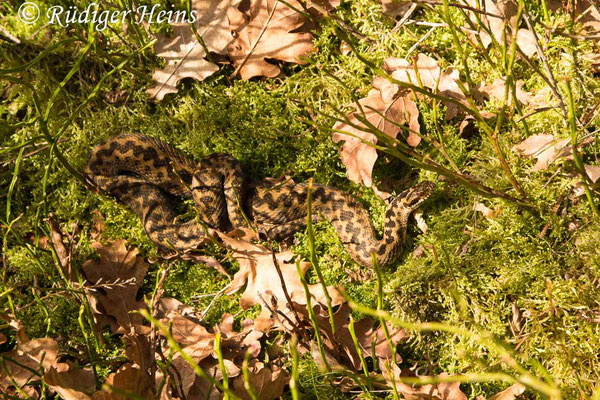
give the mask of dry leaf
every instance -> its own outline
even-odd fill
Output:
[[[109,323],[114,332],[129,333],[134,329],[143,331],[141,315],[130,312],[145,308],[145,302],[136,300],[137,292],[141,286],[149,264],[139,256],[137,249],[126,249],[125,240],[119,240],[107,246],[97,242],[92,245],[100,256],[100,261],[90,260],[86,261],[82,267],[89,282],[97,287],[88,290],[91,294],[91,303],[102,322]]]
[[[585,165],[584,167],[587,175],[591,182],[595,184],[600,178],[600,166]],[[576,198],[585,194],[585,189],[583,184],[580,178],[578,177],[577,181],[574,185],[573,190],[573,194]]]
[[[59,346],[56,340],[49,338],[42,338],[33,340],[19,341],[16,349],[0,354],[5,369],[0,376],[0,392],[13,388],[14,382],[26,393],[33,397],[37,397],[35,390],[30,384],[34,382],[40,381],[40,374],[43,374],[45,383],[53,390],[60,394],[66,400],[90,398],[84,392],[90,392],[94,390],[95,386],[94,376],[91,370],[78,368],[70,364],[58,362],[58,352]],[[25,338],[25,334],[20,334],[21,338]]]
[[[439,400],[467,400],[467,396],[460,390],[460,382],[441,382],[436,384],[420,385],[422,386],[413,385],[413,386],[399,382],[399,377],[411,375],[413,374],[405,374],[412,371],[403,371],[394,365],[390,369],[396,381],[396,389],[408,400],[420,400],[424,399]],[[442,373],[438,376],[441,378],[446,378],[450,376],[446,373]],[[384,374],[389,383],[390,377],[388,373],[388,375]],[[382,370],[385,371],[385,366],[382,366]]]
[[[302,58],[313,50],[312,37],[308,32],[294,32],[306,22],[306,18],[278,0],[250,0],[247,5],[243,3],[244,8],[231,7],[228,12],[228,16],[231,28],[234,32],[235,39],[227,49],[237,72],[245,81],[257,76],[276,77],[280,72],[280,67],[266,60],[271,59],[300,64],[304,64]],[[297,9],[302,9],[302,5],[296,0],[290,0],[289,3]]]
[[[121,393],[126,392],[133,394],[137,398],[145,399],[149,400],[154,398],[152,391],[153,386],[150,381],[150,375],[146,372],[131,364],[125,364],[116,372],[109,375],[105,383],[111,388],[115,387],[116,391],[104,390],[94,393],[92,400],[129,400],[132,396],[127,396]]]
[[[576,16],[577,22],[582,23],[584,31],[591,32],[596,32],[600,31],[600,12],[597,5],[594,5],[594,2],[590,0],[579,0],[576,2],[565,2],[561,0],[547,0],[547,6],[549,10],[555,11],[562,9],[565,13],[570,14],[570,9],[575,3],[575,9],[573,14]]]
[[[293,256],[293,252],[287,251],[275,254],[276,265],[271,251],[262,246],[253,244],[247,241],[233,238],[222,233],[218,233],[223,242],[234,251],[233,256],[240,264],[240,269],[234,276],[227,293],[231,295],[247,285],[240,299],[240,306],[245,309],[260,303],[263,312],[255,319],[255,330],[266,331],[274,326],[282,326],[270,310],[274,309],[288,315],[291,311],[291,306],[286,298],[282,283],[277,270],[277,265],[281,271],[287,292],[293,302],[300,304],[306,304],[306,296],[294,262],[290,262]],[[320,284],[309,285],[309,290],[314,302],[324,304],[326,303],[325,295]],[[342,304],[343,298],[336,288],[328,287],[328,291],[334,306]],[[305,273],[311,264],[305,262],[300,262],[302,273]]]
[[[514,0],[467,0],[469,6],[486,11],[478,15],[483,25],[488,28],[498,43],[504,44],[505,21],[512,29],[507,31],[508,39],[510,41],[513,29],[515,29],[518,8]],[[517,44],[528,57],[536,53],[535,38],[532,32],[526,29],[518,29],[517,34]],[[492,42],[492,37],[484,30],[480,28],[479,36],[484,47],[487,48]],[[474,12],[470,11],[467,13],[475,24],[476,20]],[[483,7],[478,7],[480,2]]]
[[[51,389],[58,393],[64,400],[85,400],[91,398],[85,393],[92,393],[95,389],[95,378],[91,369],[82,369],[66,363],[59,363],[55,367],[51,367],[46,373],[44,377],[45,383],[49,385]]]
[[[383,14],[393,19],[395,19],[399,17],[403,17],[405,14],[411,7],[414,3],[412,1],[400,0],[380,0],[382,6]]]
[[[527,57],[530,57],[537,53],[536,36],[533,32],[527,29],[519,29],[517,33],[517,37],[516,41],[518,46],[523,52]]]
[[[152,77],[157,83],[146,91],[149,95],[158,100],[162,100],[166,94],[177,92],[177,85],[183,78],[192,78],[201,81],[215,73],[218,69],[217,65],[205,59],[207,55],[206,50],[219,54],[225,54],[228,47],[233,40],[227,16],[228,9],[236,5],[240,0],[192,0],[192,9],[197,11],[197,18],[194,24],[198,35],[203,39],[206,49],[198,40],[190,25],[186,23],[173,23],[173,37],[158,35],[155,50],[158,56],[165,59],[165,69],[155,69]]]
[[[333,319],[337,330],[333,333],[326,303],[313,305],[313,312],[325,347],[328,366],[341,366],[348,365],[357,370],[361,369],[361,362],[349,329],[351,309],[345,302],[334,312]],[[381,326],[374,328],[374,320],[369,318],[354,322],[354,328],[360,349],[364,357],[372,357],[382,362],[392,360],[392,351]],[[410,337],[404,329],[395,329],[391,326],[388,326],[391,341],[394,346]],[[307,324],[311,324],[309,314],[305,306],[295,305],[296,311]],[[397,353],[394,364],[401,362],[401,358]],[[322,363],[320,356],[316,363]],[[373,352],[373,344],[375,344],[375,348]]]
[[[459,72],[452,68],[446,69],[443,73],[436,60],[422,53],[410,62],[407,59],[391,57],[384,60],[383,69],[388,73],[396,80],[408,83],[430,89],[436,93],[455,99],[460,102],[467,104],[466,98],[457,82],[459,81]],[[459,110],[457,105],[450,102],[444,102],[446,109],[446,113],[445,118],[448,120],[453,118],[457,115]],[[394,84],[389,84],[397,90],[398,86]]]
[[[572,158],[572,149],[569,147],[570,139],[555,140],[553,135],[543,134],[541,135],[535,135],[531,136],[513,148],[521,155],[527,157],[533,157],[537,159],[535,166],[531,169],[534,171],[540,171],[545,170],[557,159],[561,157]]]
[[[505,78],[497,78],[492,84],[476,89],[480,96],[502,102],[504,101],[505,90],[506,82]],[[516,82],[516,98],[519,103],[526,105],[530,103],[534,97],[532,94],[524,90],[523,89],[524,82],[520,80]],[[507,103],[508,107],[512,105],[512,96],[509,91]]]
[[[584,167],[587,175],[589,179],[590,179],[592,183],[596,183],[600,177],[600,166],[586,165]]]
[[[250,384],[254,391],[258,399],[265,400],[273,400],[278,398],[282,395],[289,378],[284,370],[275,365],[270,368],[266,366],[260,361],[253,359],[249,364],[250,380]],[[239,377],[233,381],[233,391],[242,399],[252,399],[244,387],[244,381],[242,376]]]
[[[1,357],[4,362],[4,370],[0,377],[0,388],[7,388],[12,387],[13,381],[29,395],[35,398],[35,390],[30,386],[23,387],[28,383],[40,380],[40,376],[32,371],[48,370],[57,362],[58,352],[58,344],[54,339],[46,338],[41,338],[28,341],[23,343],[19,342],[16,349],[1,354]]]
[[[489,400],[513,400],[517,397],[524,393],[525,390],[525,386],[519,383],[515,383],[504,390],[489,398]]]
[[[105,220],[103,216],[99,210],[94,210],[92,213],[92,219],[91,236],[94,240],[98,239],[101,235],[104,229],[104,220]]]
[[[377,150],[367,143],[377,144],[377,138],[371,133],[367,131],[367,127],[357,119],[357,115],[363,117],[382,132],[387,135],[394,138],[399,134],[400,128],[385,119],[386,118],[398,124],[408,124],[411,130],[419,132],[420,128],[418,120],[419,112],[416,104],[412,99],[410,93],[404,91],[402,96],[393,97],[387,92],[375,88],[371,90],[366,98],[358,101],[364,112],[364,117],[358,109],[348,116],[351,123],[360,127],[359,129],[344,122],[337,122],[332,128],[337,131],[332,133],[332,140],[336,143],[344,141],[341,151],[341,158],[347,170],[348,179],[358,183],[362,183],[369,188],[372,184],[372,171],[377,157]],[[406,141],[412,146],[416,146],[420,141],[420,137],[411,133]],[[385,102],[383,95],[390,100]]]
[[[55,220],[53,215],[49,215],[48,222],[50,229],[50,240],[56,252],[56,254],[63,268],[67,268],[70,263],[71,256],[69,250],[64,242],[64,236],[60,228],[59,224]]]

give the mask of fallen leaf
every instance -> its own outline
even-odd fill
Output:
[[[58,344],[55,339],[45,338],[41,338],[28,341],[23,343],[19,342],[16,349],[6,352],[0,354],[0,358],[3,360],[4,368],[3,372],[0,376],[0,387],[5,389],[11,387],[15,383],[29,395],[35,398],[35,389],[27,384],[40,380],[40,370],[43,373],[56,364],[58,356]]]
[[[92,213],[92,219],[91,236],[94,240],[98,239],[101,235],[104,229],[104,218],[100,211],[96,210],[95,209]]]
[[[271,310],[279,311],[290,316],[293,305],[288,304],[282,282],[277,271],[277,265],[281,272],[287,292],[293,303],[306,304],[306,295],[300,279],[294,261],[290,262],[294,254],[290,251],[275,253],[275,261],[271,251],[262,246],[253,244],[245,240],[236,239],[221,233],[217,233],[223,242],[233,250],[233,257],[240,263],[240,269],[235,275],[226,294],[233,294],[246,285],[245,289],[240,298],[240,305],[244,310],[257,304],[261,304],[262,312],[255,320],[254,329],[261,331],[267,331],[275,325],[280,327],[281,323],[276,319]],[[309,285],[309,290],[314,303],[326,304],[325,294],[320,284]],[[327,287],[333,306],[343,304],[343,297],[335,287]],[[301,269],[304,274],[310,266],[308,262],[300,262]]]
[[[537,53],[536,36],[533,32],[527,29],[519,29],[517,33],[517,37],[516,41],[518,46],[523,52],[527,57],[531,57]]]
[[[208,256],[199,254],[195,252],[189,251],[191,252],[185,252],[181,255],[176,254],[172,257],[176,258],[175,257],[187,260],[191,260],[195,262],[203,264],[214,269],[220,273],[230,278],[230,276],[220,262],[213,257]]]
[[[312,37],[309,33],[296,31],[306,22],[306,18],[278,0],[251,0],[247,2],[241,3],[240,7],[230,7],[228,13],[231,28],[234,32],[234,40],[228,48],[228,53],[236,69],[235,72],[240,75],[242,79],[247,80],[257,76],[274,77],[280,73],[280,67],[268,61],[270,59],[299,64],[303,64],[306,62],[301,58],[313,51]],[[296,0],[290,0],[289,3],[297,9],[302,9],[302,5]]]
[[[493,83],[477,89],[478,94],[488,99],[493,99],[500,102],[504,101],[505,90],[506,82],[505,78],[497,78]],[[529,104],[533,100],[533,95],[527,91],[523,90],[524,82],[520,80],[516,82],[516,98],[519,103],[525,105]],[[507,106],[511,106],[513,101],[512,96],[509,91]]]
[[[90,398],[87,393],[92,393],[95,389],[95,378],[91,369],[84,369],[65,363],[61,363],[49,369],[44,376],[44,381],[50,388],[61,396],[65,400],[85,400]]]
[[[263,400],[273,400],[278,398],[282,395],[289,378],[285,371],[279,367],[275,365],[270,368],[260,361],[253,359],[249,364],[249,369],[250,377],[249,381],[250,385],[254,391],[257,398]],[[252,398],[246,390],[244,386],[244,380],[241,375],[233,381],[233,391],[244,400]]]
[[[515,383],[504,390],[496,394],[489,398],[489,400],[513,400],[525,392],[525,386],[519,383]]]
[[[398,81],[408,83],[430,89],[436,93],[452,98],[462,103],[467,104],[466,98],[457,82],[458,82],[460,77],[458,71],[452,68],[447,68],[443,73],[437,61],[430,56],[420,53],[411,61],[401,58],[387,58],[384,62],[383,69],[394,79]],[[445,118],[448,120],[453,118],[457,115],[459,110],[457,105],[451,102],[445,101],[446,113]],[[388,84],[397,90],[398,86],[395,84]]]
[[[201,81],[215,73],[218,69],[217,65],[212,62],[206,60],[207,55],[206,50],[219,54],[226,54],[227,48],[233,40],[227,16],[228,9],[236,5],[240,0],[192,0],[192,9],[196,11],[197,18],[194,25],[198,35],[203,39],[204,45],[199,42],[189,23],[172,23],[173,37],[168,37],[158,34],[155,46],[156,55],[165,59],[165,67],[161,69],[155,69],[153,75],[156,84],[148,89],[147,93],[158,100],[162,100],[166,94],[177,92],[177,85],[183,78],[191,78]]]
[[[115,373],[111,373],[108,377],[105,384],[108,385],[108,390],[104,390],[94,393],[92,397],[93,400],[128,400],[132,397],[149,400],[154,398],[152,391],[152,385],[150,379],[150,375],[146,372],[131,364],[125,364],[118,369]],[[116,389],[113,392],[112,388]]]
[[[504,42],[504,31],[508,36],[508,41],[511,42],[512,28],[516,29],[517,15],[518,8],[515,1],[511,0],[467,0],[469,6],[485,11],[485,13],[479,13],[478,16],[481,22],[492,34],[495,41],[502,45]],[[535,38],[532,32],[526,29],[518,29],[517,34],[517,44],[525,54],[529,57],[536,53]],[[474,12],[468,10],[467,14],[470,18],[480,29],[478,34],[485,49],[491,44],[493,40],[486,30],[482,29],[477,23]],[[505,30],[505,23],[511,28],[510,30]]]
[[[408,376],[412,375],[411,371],[401,370],[395,365],[390,369],[395,379],[397,390],[408,400],[419,400],[424,398],[434,400],[467,400],[467,396],[460,390],[460,382],[441,382],[436,384],[418,385],[409,385],[400,382],[399,378],[403,376]],[[447,378],[451,376],[446,373],[442,373],[437,377],[442,378]],[[389,375],[385,377],[388,381],[392,378]]]
[[[600,166],[586,165],[584,167],[587,175],[589,179],[590,179],[592,183],[596,183],[600,177]]]
[[[113,332],[129,333],[133,330],[144,330],[142,326],[143,319],[141,315],[130,313],[146,307],[145,302],[136,300],[137,292],[141,286],[149,265],[138,253],[138,249],[126,249],[125,240],[118,240],[106,246],[98,242],[91,245],[100,256],[99,261],[89,260],[84,263],[82,268],[88,281],[94,286],[90,286],[86,289],[91,295],[91,303],[101,322],[110,324]]]
[[[372,184],[372,171],[376,160],[378,156],[375,148],[367,143],[376,144],[378,140],[356,116],[361,116],[383,133],[395,139],[401,129],[390,121],[400,124],[408,124],[411,130],[419,132],[420,128],[418,119],[419,113],[416,103],[411,98],[412,94],[404,90],[401,96],[390,96],[380,89],[375,88],[370,90],[366,98],[359,100],[359,104],[364,112],[364,117],[358,108],[348,116],[350,123],[339,121],[333,127],[332,140],[336,143],[344,141],[341,150],[341,159],[346,168],[348,177],[353,182],[361,183],[370,188]],[[409,145],[416,146],[421,140],[419,136],[411,133],[407,139]],[[383,95],[387,96],[388,102],[384,100]]]
[[[380,0],[382,6],[383,14],[393,19],[395,19],[399,17],[403,17],[405,14],[411,7],[414,3],[412,1],[400,0]]]
[[[568,146],[571,140],[569,139],[556,140],[553,135],[545,134],[538,135],[533,135],[514,147],[515,150],[521,155],[527,157],[533,157],[538,160],[532,169],[534,171],[542,171],[547,169],[553,162],[559,158],[572,158],[572,150]]]
[[[585,165],[584,168],[587,175],[590,181],[594,184],[600,179],[600,166]],[[573,190],[573,197],[577,197],[585,195],[585,189],[581,179],[578,177],[574,185]]]
[[[600,31],[600,13],[597,4],[589,0],[580,0],[576,2],[568,2],[566,3],[560,0],[547,0],[547,5],[548,9],[554,11],[561,10],[567,14],[571,14],[571,7],[575,6],[573,14],[576,18],[577,22],[581,23],[584,31],[591,32],[596,32]]]

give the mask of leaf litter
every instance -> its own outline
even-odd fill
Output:
[[[297,261],[303,275],[311,267],[307,262],[294,260],[290,251],[277,252],[249,241],[249,235],[218,233],[220,238],[240,265],[227,290],[228,295],[244,289],[239,301],[243,309],[259,304],[262,310],[258,317],[241,321],[240,329],[235,329],[235,317],[225,312],[217,325],[207,328],[190,307],[173,298],[160,298],[155,304],[153,316],[170,328],[168,332],[158,331],[137,312],[148,309],[153,304],[148,297],[138,300],[139,291],[150,264],[140,256],[138,250],[127,246],[123,239],[105,244],[93,243],[99,258],[86,261],[83,265],[85,295],[92,309],[99,333],[103,326],[108,327],[112,335],[120,335],[125,345],[125,358],[106,379],[103,387],[98,390],[93,371],[86,365],[77,365],[61,348],[57,339],[45,338],[30,340],[21,328],[16,349],[0,354],[7,373],[0,378],[0,389],[10,393],[26,393],[31,397],[39,396],[38,387],[42,377],[50,390],[69,400],[120,400],[132,395],[144,399],[222,399],[225,394],[209,381],[196,373],[195,365],[216,382],[228,382],[229,393],[242,399],[252,399],[248,386],[257,399],[278,399],[286,389],[290,379],[282,340],[293,335],[298,337],[297,351],[302,354],[311,354],[318,365],[325,366],[315,343],[315,326],[322,340],[327,364],[340,376],[330,381],[346,392],[359,386],[346,371],[361,371],[364,359],[372,359],[378,368],[369,374],[383,388],[394,387],[407,398],[421,398],[461,400],[466,398],[457,382],[415,386],[401,383],[401,378],[413,374],[410,370],[400,368],[401,356],[395,352],[396,344],[404,342],[411,336],[404,330],[387,326],[389,337],[385,332],[384,327],[370,317],[353,322],[351,309],[344,299],[342,287],[327,287],[334,309],[334,331],[330,320],[323,288],[318,284],[308,286],[314,321],[307,307],[306,292],[296,269]],[[51,226],[54,245],[60,248],[64,235],[54,221]],[[64,248],[60,252],[63,259],[75,256]],[[173,339],[178,346],[173,348],[167,338]]]

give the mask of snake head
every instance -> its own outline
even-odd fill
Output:
[[[404,209],[409,210],[409,213],[413,211],[417,208],[426,200],[430,197],[433,192],[435,188],[435,184],[430,181],[423,181],[403,192],[396,199],[401,201]]]

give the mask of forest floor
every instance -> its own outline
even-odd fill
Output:
[[[43,17],[31,25],[19,20],[17,2],[0,2],[0,219],[3,265],[0,292],[0,391],[10,397],[117,398],[236,398],[397,398],[423,396],[448,400],[492,396],[509,387],[502,398],[510,399],[523,392],[530,398],[600,398],[600,215],[598,208],[600,101],[600,12],[592,1],[478,1],[397,3],[360,0],[315,3],[277,0],[160,2],[158,7],[199,10],[201,18],[210,5],[228,7],[206,20],[227,25],[206,29],[202,19],[195,24],[203,45],[188,24],[137,24],[129,19],[100,31],[94,24],[53,25],[43,18],[53,2],[38,2]],[[279,267],[296,274],[295,263],[283,258],[287,243],[254,243],[225,238],[208,244],[195,259],[163,258],[132,211],[90,186],[82,172],[94,146],[114,136],[129,133],[144,134],[168,142],[195,160],[218,151],[234,156],[252,180],[286,177],[338,187],[355,196],[370,211],[376,231],[383,232],[386,194],[398,194],[421,180],[436,181],[436,188],[417,219],[411,218],[406,241],[398,261],[380,268],[362,268],[349,257],[329,221],[297,233],[289,248],[305,263],[307,287],[297,274],[286,283],[303,294],[294,311],[282,297],[265,301],[242,253],[253,249],[261,254],[252,262],[272,275],[261,277],[277,287]],[[268,320],[269,329],[258,328],[259,321],[280,305],[287,321]],[[327,313],[346,313],[334,334]],[[306,306],[303,289],[315,290],[314,310]],[[100,7],[118,11],[128,7],[126,1]],[[330,294],[333,286],[343,287],[348,298]],[[189,359],[181,355],[200,342]],[[281,266],[270,257],[281,256]]]

